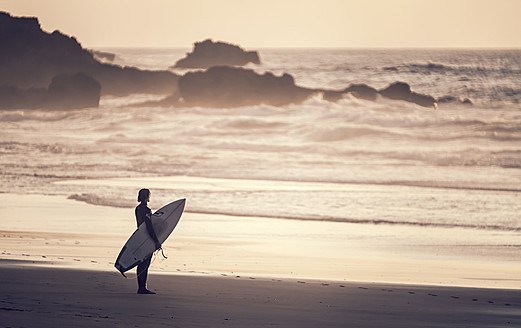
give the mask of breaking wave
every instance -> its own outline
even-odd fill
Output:
[[[517,225],[511,225],[495,224],[483,221],[475,222],[470,222],[462,220],[457,220],[450,222],[440,219],[433,218],[418,220],[409,220],[397,217],[393,218],[362,218],[339,216],[330,216],[326,214],[315,214],[302,211],[295,211],[290,214],[283,211],[279,213],[266,211],[252,211],[246,208],[236,208],[232,209],[226,205],[216,206],[216,204],[211,203],[205,207],[200,204],[188,206],[185,212],[190,213],[233,216],[238,216],[246,218],[253,217],[288,220],[304,221],[327,222],[374,225],[396,225],[426,227],[445,228],[456,228],[486,230],[506,231],[521,232],[521,227]],[[91,194],[74,194],[67,197],[70,199],[83,202],[94,205],[124,208],[131,208],[135,206],[135,201],[128,199],[120,199],[101,197]]]
[[[131,186],[113,186],[58,184],[62,179],[81,179],[85,182],[95,179],[187,176],[229,180],[224,188],[218,180],[204,185],[196,181],[152,185],[155,200],[166,201],[174,195],[182,195],[191,201],[186,209],[190,212],[303,220],[436,227],[519,231],[519,205],[521,157],[521,93],[519,60],[521,52],[428,52],[344,50],[290,51],[282,50],[263,56],[265,63],[258,69],[293,73],[297,85],[341,89],[352,83],[362,83],[380,88],[396,81],[408,82],[415,92],[439,96],[469,97],[477,106],[446,102],[436,110],[425,109],[411,103],[381,98],[373,102],[347,95],[333,104],[316,95],[303,103],[277,107],[262,105],[229,109],[215,108],[142,108],[131,105],[153,97],[145,96],[103,98],[99,109],[67,111],[1,111],[0,172],[0,192],[37,193],[67,196],[71,199],[96,205],[131,208],[135,206],[135,189],[150,182],[143,178]],[[156,67],[169,67],[163,62]],[[255,181],[263,181],[260,187]]]

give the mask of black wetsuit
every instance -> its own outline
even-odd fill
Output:
[[[159,243],[156,235],[153,229],[152,223],[149,217],[152,213],[150,208],[145,203],[141,203],[135,208],[135,212],[138,228],[144,221],[150,235],[156,243]],[[146,289],[146,283],[147,279],[148,271],[151,261],[151,255],[137,266],[137,272],[138,286],[140,290]]]

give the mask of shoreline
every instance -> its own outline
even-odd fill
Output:
[[[498,233],[443,228],[423,230],[413,227],[373,226],[356,224],[283,220],[250,217],[246,218],[219,215],[184,213],[179,225],[165,244],[167,260],[155,259],[149,271],[155,274],[199,274],[203,276],[243,276],[259,278],[274,277],[293,279],[311,279],[341,282],[363,282],[398,283],[410,285],[425,285],[520,289],[519,265],[515,260],[516,247],[508,247],[499,254],[495,247],[502,241]],[[0,210],[3,219],[0,225],[0,262],[16,261],[55,268],[75,268],[111,272],[116,258],[122,246],[135,229],[132,209],[95,206],[56,196],[0,194]],[[467,242],[476,240],[491,246],[476,248]],[[462,244],[448,244],[453,239]]]
[[[87,327],[141,326],[206,327],[220,325],[234,327],[264,327],[272,325],[287,327],[344,327],[348,325],[359,327],[402,327],[409,326],[464,327],[517,326],[521,324],[519,291],[492,289],[349,282],[335,283],[288,279],[259,279],[228,277],[210,277],[150,274],[149,288],[159,293],[155,295],[137,295],[135,279],[125,279],[116,272],[104,272],[87,270],[36,268],[0,265],[0,288],[2,295],[0,310],[0,319],[5,326],[30,326],[49,327],[64,326]]]

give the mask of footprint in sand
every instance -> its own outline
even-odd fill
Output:
[[[366,290],[369,288],[363,287],[357,287],[360,289]]]

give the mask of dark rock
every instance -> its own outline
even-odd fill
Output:
[[[409,101],[410,99],[411,94],[411,90],[410,86],[406,83],[402,82],[395,82],[387,87],[387,88],[380,90],[379,93],[384,97],[395,100],[400,100]]]
[[[0,86],[0,109],[74,109],[94,107],[98,107],[99,103],[101,86],[97,81],[82,73],[64,74],[54,77],[48,89],[42,88],[37,88],[23,89],[13,86]]]
[[[101,63],[95,59],[91,53],[83,48],[74,37],[70,37],[58,31],[51,33],[43,32],[36,17],[14,17],[4,12],[0,12],[0,85],[11,85],[22,89],[39,88],[46,88],[54,77],[61,74],[85,73],[101,83],[103,94],[127,95],[133,93],[150,93],[169,94],[176,88],[178,76],[171,72],[165,71],[147,71]]]
[[[224,65],[229,66],[243,66],[249,63],[260,64],[259,54],[255,51],[246,51],[239,46],[221,42],[214,42],[209,39],[204,41],[194,43],[194,47],[192,52],[187,54],[187,56],[177,61],[173,68],[201,68],[205,69],[214,66],[220,66]]]
[[[297,86],[292,76],[288,74],[276,76],[269,72],[262,75],[248,69],[226,66],[214,66],[204,71],[190,72],[179,78],[178,90],[164,100],[142,103],[136,105],[143,106],[195,106],[221,108],[245,106],[263,104],[278,106],[294,103],[301,103],[314,94],[321,94],[324,100],[335,102],[339,100],[348,93],[365,100],[376,101],[379,95],[392,99],[408,101],[426,107],[437,108],[437,101],[431,96],[412,92],[408,84],[401,82],[397,82],[380,91],[364,84],[353,84],[343,90],[310,89]]]
[[[438,98],[437,101],[439,103],[448,103],[459,102],[459,100],[458,98],[453,96],[450,96],[446,95],[448,96],[443,96]]]
[[[123,96],[133,93],[154,94],[170,94],[177,89],[178,76],[168,71],[156,71],[142,70],[132,67],[121,67],[116,65],[104,64],[99,64],[91,70],[89,74],[101,83],[102,87],[102,94],[107,94]]]
[[[397,72],[399,69],[397,67],[391,66],[389,67],[384,67],[383,69],[384,71],[388,71]]]
[[[13,86],[0,86],[0,109],[27,109],[44,108],[47,100],[47,89],[43,88],[39,88],[21,89],[17,87]]]
[[[364,84],[352,84],[342,92],[346,93],[350,93],[354,96],[358,98],[367,100],[374,101],[376,100],[378,95],[378,91],[374,88]]]
[[[319,90],[323,93],[322,94],[323,99],[327,101],[334,102],[338,101],[343,98],[344,94],[344,92],[343,91],[327,90]]]
[[[51,108],[64,109],[81,108],[98,107],[99,105],[101,86],[99,82],[88,76],[82,73],[77,73],[75,74],[62,74],[53,78],[48,90],[48,95],[47,106]]]
[[[223,66],[216,66],[210,68],[205,71],[190,72],[181,77],[179,81],[179,92],[185,105],[193,106],[214,107],[235,107],[252,105],[265,104],[276,106],[280,106],[292,103],[301,103],[317,91],[296,86],[293,78],[290,74],[285,74],[281,76],[276,76],[271,73],[266,73],[262,75],[256,73],[252,70],[242,68]]]
[[[386,88],[379,91],[379,94],[387,98],[395,100],[401,100],[411,102],[419,105],[424,107],[437,108],[437,103],[435,98],[429,95],[425,95],[412,92],[410,87],[407,83],[401,82],[395,82],[390,85]]]
[[[473,105],[473,103],[470,99],[466,98],[463,99],[452,96],[442,96],[437,99],[437,102],[441,104],[446,103],[458,103],[466,105]]]
[[[429,95],[420,94],[413,92],[411,92],[410,100],[409,101],[424,107],[435,108],[437,108],[437,103],[435,98]]]
[[[349,93],[358,98],[367,100],[376,101],[378,94],[377,90],[367,85],[363,84],[353,84],[343,90],[337,90],[315,89],[314,91],[322,93],[323,99],[331,102],[335,102],[343,98],[344,95]]]

